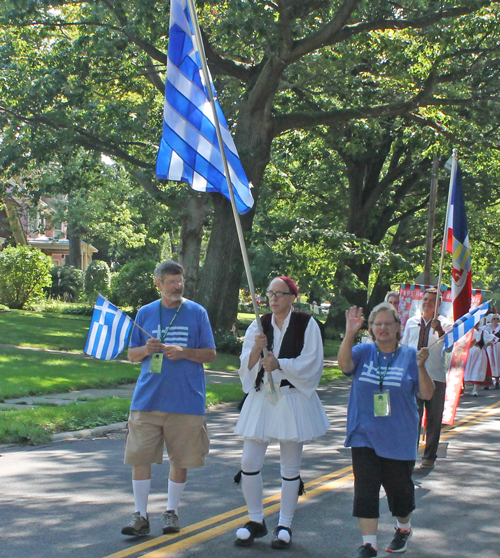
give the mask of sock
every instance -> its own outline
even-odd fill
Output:
[[[363,545],[367,544],[367,543],[371,544],[372,548],[376,550],[377,548],[377,535],[362,535]]]
[[[300,478],[292,480],[288,480],[282,479],[281,500],[281,504],[278,525],[290,528],[298,500],[298,493],[300,482]]]
[[[262,523],[264,519],[263,506],[262,500],[263,496],[263,485],[262,476],[260,472],[257,474],[248,475],[243,472],[241,478],[241,485],[242,489],[248,509],[249,519],[258,523]]]
[[[168,480],[168,492],[167,511],[172,511],[177,512],[180,502],[186,483],[177,483],[169,479]]]
[[[147,518],[147,507],[149,492],[150,492],[151,478],[146,480],[132,480],[135,506],[135,511],[138,511],[143,518]]]
[[[401,523],[397,520],[396,519],[397,527],[405,531],[407,531],[411,529],[411,524],[410,520],[408,523]]]

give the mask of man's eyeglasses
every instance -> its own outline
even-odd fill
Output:
[[[167,280],[166,283],[168,286],[183,285],[184,283],[184,279],[180,279],[178,280]]]
[[[289,295],[293,294],[289,292],[278,291],[274,292],[269,290],[267,292],[266,290],[266,295],[269,299],[270,298],[274,297],[279,299],[283,297],[285,295]]]

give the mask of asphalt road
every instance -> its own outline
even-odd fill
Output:
[[[160,519],[165,503],[168,464],[153,466],[153,478],[149,509],[153,534],[141,539],[122,537],[119,529],[129,521],[133,508],[129,467],[123,464],[124,431],[115,432],[104,438],[57,443],[35,448],[0,448],[0,558],[123,558],[127,557],[224,558],[277,555],[270,545],[271,535],[257,541],[251,549],[236,548],[233,543],[234,531],[246,521],[243,495],[231,480],[239,468],[241,440],[232,433],[238,414],[233,406],[225,406],[207,414],[212,442],[206,467],[190,471],[180,510],[181,534],[165,536],[161,534]],[[417,558],[430,557],[497,558],[500,554],[500,488],[498,479],[500,466],[500,391],[481,391],[480,398],[462,397],[455,428],[444,431],[437,468],[427,473],[417,468],[414,477],[417,488],[417,506],[412,522],[414,532],[407,555]],[[352,516],[352,479],[350,475],[350,452],[342,447],[345,429],[345,412],[349,385],[346,381],[319,391],[332,425],[328,434],[306,446],[303,459],[303,477],[308,491],[301,499],[294,519],[292,549],[281,552],[298,557],[352,557],[361,542],[356,520]],[[270,533],[276,524],[279,505],[279,458],[277,446],[270,446],[264,470],[267,521]],[[393,522],[382,500],[378,556],[388,556],[384,549],[393,535]]]

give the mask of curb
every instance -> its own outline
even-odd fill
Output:
[[[79,431],[65,432],[59,433],[52,435],[52,442],[65,441],[89,438],[93,437],[100,436],[109,432],[119,430],[126,429],[127,425],[127,422],[121,422],[97,427],[90,429],[84,429]]]

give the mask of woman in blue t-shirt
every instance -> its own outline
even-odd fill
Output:
[[[355,478],[353,515],[358,518],[364,544],[358,550],[355,558],[368,558],[377,556],[377,534],[379,511],[379,494],[381,485],[385,490],[390,511],[397,521],[396,534],[387,548],[387,552],[405,552],[407,540],[412,536],[410,521],[411,513],[415,509],[414,487],[411,475],[415,463],[418,433],[418,411],[416,398],[431,399],[435,387],[424,366],[428,354],[428,348],[422,349],[418,352],[413,348],[400,344],[400,317],[391,304],[383,303],[375,307],[368,320],[368,329],[375,343],[362,343],[354,346],[355,338],[364,321],[361,308],[351,307],[346,313],[346,332],[338,354],[339,365],[344,373],[353,377],[348,406],[347,435],[345,446],[351,447],[354,478]]]

